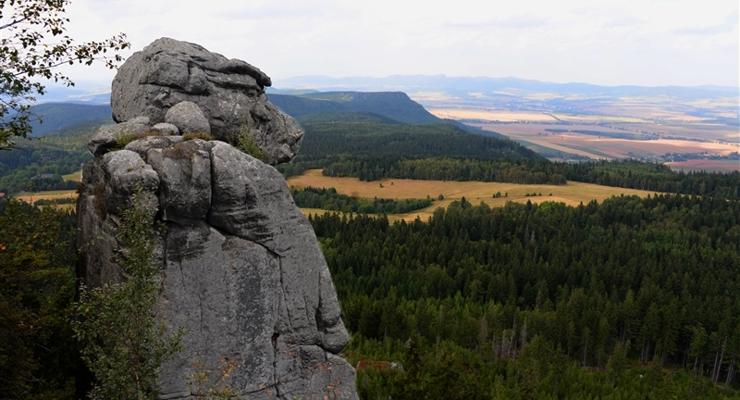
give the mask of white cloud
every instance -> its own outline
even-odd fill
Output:
[[[600,0],[520,1],[462,0],[450,2],[387,0],[368,2],[334,0],[314,1],[250,0],[246,1],[138,0],[74,0],[70,9],[71,33],[82,39],[96,39],[118,32],[126,32],[136,50],[159,37],[166,36],[195,42],[229,57],[245,59],[269,73],[278,87],[282,78],[299,75],[374,76],[397,74],[433,74],[519,77],[555,81],[581,81],[605,84],[678,85],[716,84],[738,85],[738,4],[736,0],[714,0],[708,3],[689,0]],[[101,68],[85,69],[81,67],[70,71],[74,78],[81,80],[109,81],[114,73]]]

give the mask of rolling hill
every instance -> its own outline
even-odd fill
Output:
[[[443,122],[431,124],[418,124],[400,123],[378,115],[359,113],[329,113],[308,115],[298,119],[306,132],[299,159],[311,159],[340,156],[407,157],[466,157],[480,159],[541,159],[538,155],[513,141],[473,134],[458,126]]]
[[[442,121],[430,113],[421,105],[413,101],[403,92],[314,92],[298,95],[268,94],[270,101],[292,116],[299,118],[309,115],[328,113],[371,113],[403,123],[417,124],[438,123]]]
[[[41,119],[32,118],[32,137],[41,137],[53,134],[58,134],[60,131],[80,125],[111,123],[112,121],[110,105],[99,105],[72,103],[44,103],[31,107],[31,113]]]

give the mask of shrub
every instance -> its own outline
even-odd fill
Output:
[[[120,149],[124,148],[128,144],[136,140],[151,136],[161,136],[161,133],[159,131],[151,130],[138,133],[125,132],[117,135],[116,140],[116,144],[115,148]]]
[[[210,133],[202,132],[188,132],[183,135],[183,139],[186,141],[197,139],[208,141],[214,140],[214,138]]]
[[[79,319],[75,324],[75,334],[81,345],[81,357],[96,379],[89,395],[91,399],[121,400],[134,399],[157,399],[157,373],[162,363],[179,349],[180,335],[166,335],[164,326],[155,319],[154,309],[160,284],[160,270],[153,258],[156,239],[153,214],[144,204],[140,190],[133,195],[133,206],[123,211],[117,238],[124,251],[116,260],[123,271],[126,280],[119,283],[107,283],[92,289],[82,287],[80,299],[76,307]]]
[[[239,134],[237,140],[237,148],[242,151],[254,157],[264,161],[265,155],[261,148],[255,143],[253,134],[251,128],[246,124],[241,126]]]

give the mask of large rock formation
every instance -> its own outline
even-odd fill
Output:
[[[356,399],[355,374],[351,366],[338,354],[348,341],[331,277],[311,225],[295,205],[284,179],[273,167],[241,151],[224,141],[202,139],[171,134],[185,130],[177,121],[198,121],[198,116],[188,117],[187,111],[197,114],[199,105],[214,131],[229,132],[226,116],[234,110],[254,110],[256,105],[268,105],[262,88],[270,79],[257,69],[241,61],[229,61],[198,46],[161,38],[133,57],[119,73],[114,84],[116,119],[128,121],[101,129],[89,146],[96,157],[85,165],[78,206],[79,244],[83,257],[82,277],[91,287],[124,278],[113,256],[123,250],[115,239],[122,209],[131,206],[131,194],[138,190],[164,227],[158,238],[156,258],[162,269],[162,288],[156,312],[161,321],[173,332],[181,328],[183,350],[165,364],[160,375],[161,399],[197,399],[203,392],[191,382],[196,374],[222,378],[225,368],[230,373],[223,384],[235,391],[238,399]],[[282,123],[270,126],[260,144],[263,149],[279,148],[283,137],[301,137],[291,119],[275,108],[266,107]],[[173,125],[160,124],[171,105],[162,103],[176,98],[194,101],[176,112],[185,114],[171,120]],[[188,60],[187,81],[167,80],[182,60]],[[248,90],[259,87],[257,103]],[[147,70],[134,80],[133,71]],[[123,107],[120,99],[131,99]],[[137,64],[148,56],[147,64]]]
[[[234,144],[238,143],[241,135],[248,135],[264,151],[267,161],[272,164],[289,161],[296,155],[303,133],[294,120],[267,101],[264,88],[271,85],[271,79],[257,68],[241,60],[229,59],[219,54],[213,53],[198,45],[161,37],[142,50],[133,54],[120,68],[113,82],[111,102],[114,121],[124,122],[140,116],[148,117],[152,124],[164,122],[169,109],[180,102],[187,101],[197,104],[208,119],[211,133],[218,139]]]

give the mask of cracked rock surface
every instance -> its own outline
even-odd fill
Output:
[[[275,164],[290,161],[297,154],[303,134],[296,121],[269,102],[264,89],[271,85],[271,79],[263,72],[243,60],[229,59],[219,54],[211,52],[199,45],[168,38],[160,38],[127,59],[119,69],[112,85],[111,103],[114,120],[119,123],[143,116],[149,118],[152,124],[165,122],[169,110],[181,102],[190,102],[199,107],[205,120],[193,113],[189,116],[177,107],[171,117],[186,123],[186,127],[178,126],[181,131],[209,131],[217,139],[236,144],[241,134],[249,135],[252,141],[262,149],[268,163]]]
[[[349,339],[340,316],[340,308],[330,274],[311,226],[294,203],[284,178],[272,167],[221,141],[154,139],[148,137],[131,143],[126,147],[138,149],[111,151],[88,162],[83,173],[83,187],[78,201],[79,243],[84,254],[84,279],[92,286],[121,279],[122,273],[112,259],[118,245],[115,236],[121,210],[129,206],[130,196],[138,186],[144,190],[145,198],[158,211],[158,220],[164,224],[157,250],[163,281],[157,314],[172,332],[181,329],[183,350],[165,365],[160,376],[162,399],[194,399],[197,394],[190,382],[195,374],[204,372],[216,379],[226,367],[232,370],[227,384],[245,399],[321,399],[325,398],[356,399],[354,370],[338,354]]]
[[[160,399],[200,399],[208,388],[216,384],[233,390],[236,399],[357,399],[354,369],[338,354],[349,340],[330,273],[311,225],[296,206],[284,179],[276,169],[220,140],[187,139],[176,134],[176,128],[150,129],[161,120],[151,116],[132,116],[129,122],[107,127],[89,145],[96,157],[85,165],[78,204],[78,245],[83,255],[79,275],[90,287],[125,279],[113,256],[122,250],[115,238],[122,210],[130,206],[131,195],[139,188],[148,207],[157,213],[157,223],[163,226],[157,238],[155,258],[161,269],[162,283],[156,314],[170,332],[182,331],[182,350],[164,365],[159,375]],[[149,135],[127,143],[122,150],[116,143],[118,132],[134,129]],[[215,66],[203,63],[240,74],[249,68],[242,63]],[[270,80],[257,69],[244,75],[263,85]],[[196,376],[207,376],[206,382],[192,384]]]

